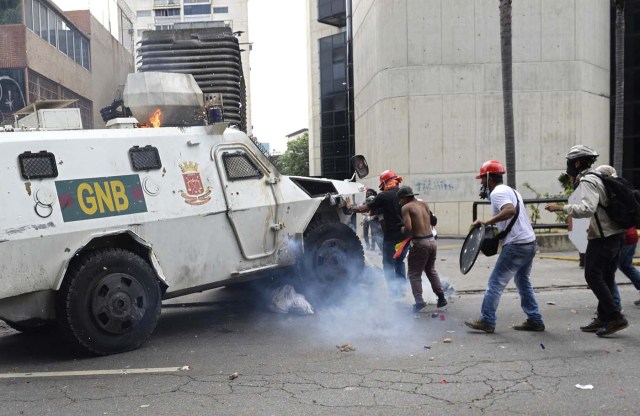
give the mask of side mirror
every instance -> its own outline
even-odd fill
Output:
[[[360,155],[356,155],[351,158],[351,163],[359,178],[364,178],[369,174],[369,170],[367,162],[364,156]]]

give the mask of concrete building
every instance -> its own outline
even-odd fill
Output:
[[[237,38],[240,46],[243,76],[246,89],[246,103],[247,133],[251,136],[251,103],[250,80],[250,55],[251,45],[249,41],[247,0],[126,0],[135,15],[134,29],[135,33],[134,42],[137,46],[141,40],[145,31],[156,30],[167,30],[192,27],[197,28],[197,23],[208,22],[214,22],[218,25],[230,28]]]
[[[439,218],[438,229],[441,234],[465,235],[471,222],[471,203],[478,199],[479,184],[475,177],[482,162],[489,159],[505,160],[501,72],[499,2],[492,0],[352,0],[354,122],[355,126],[355,150],[367,157],[372,174],[366,184],[377,186],[377,173],[390,168],[405,177],[403,181],[431,203]],[[609,0],[527,0],[513,3],[513,69],[517,178],[518,189],[527,197],[536,197],[522,185],[527,182],[539,193],[559,194],[561,188],[557,178],[566,168],[564,154],[570,146],[580,143],[590,144],[600,152],[599,163],[610,163],[610,123],[612,18]],[[317,85],[322,84],[325,71],[314,60],[318,45],[329,36],[317,28],[317,12],[327,0],[309,0],[311,51],[311,88],[312,126],[310,135],[314,175],[324,174],[319,166],[328,155],[323,153],[324,119],[319,119]],[[625,174],[632,172],[640,158],[626,154],[626,149],[637,149],[630,135],[638,136],[640,129],[625,132]],[[637,19],[637,1],[627,1],[627,19]],[[337,31],[346,34],[346,25]],[[337,30],[325,24],[330,33]]]
[[[99,111],[101,107],[110,104],[118,87],[123,84],[127,74],[133,70],[133,55],[94,18],[88,10],[64,12],[49,0],[9,0],[11,13],[3,13],[0,22],[0,76],[0,120],[5,124],[12,124],[12,113],[24,106],[43,99],[74,99],[81,113],[84,128],[104,126]]]

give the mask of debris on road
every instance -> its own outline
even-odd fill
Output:
[[[556,303],[552,301],[548,301],[547,304],[548,305],[556,305]]]
[[[593,385],[589,384],[585,385],[577,384],[574,386],[579,389],[588,390],[593,389],[594,387]]]
[[[239,377],[239,373],[237,372],[235,372],[229,375],[229,380],[233,380]]]
[[[342,352],[349,352],[357,350],[350,344],[343,344],[341,345],[336,345],[337,348]]]
[[[290,312],[302,315],[313,315],[314,311],[311,305],[302,294],[296,292],[293,286],[289,284],[276,288],[272,293],[271,300],[272,304],[269,305],[269,308],[272,312],[285,314]]]
[[[192,369],[192,367],[188,365],[184,366],[183,366],[178,370],[183,371],[188,371]]]
[[[452,339],[450,338],[444,338],[443,341],[443,343],[452,343]]]
[[[540,346],[544,351],[545,347],[543,343],[540,343]]]

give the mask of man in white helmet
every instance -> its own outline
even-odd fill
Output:
[[[614,299],[615,287],[615,273],[617,268],[619,254],[623,245],[625,230],[609,218],[604,208],[609,203],[604,184],[598,175],[591,173],[596,171],[591,167],[599,155],[595,150],[585,145],[576,145],[571,148],[567,154],[567,173],[572,179],[579,178],[582,197],[580,204],[568,204],[563,206],[556,204],[548,204],[545,209],[551,212],[561,211],[574,218],[590,218],[585,263],[585,280],[598,300],[597,315],[588,325],[579,328],[585,332],[593,332],[600,337],[607,336],[627,327],[629,323],[622,314],[619,306]]]

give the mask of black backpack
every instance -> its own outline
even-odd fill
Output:
[[[636,189],[630,182],[623,178],[619,177],[604,176],[595,172],[588,172],[587,174],[595,175],[601,179],[604,185],[609,202],[607,206],[603,206],[609,218],[621,227],[626,229],[635,226],[640,226],[640,191]]]

